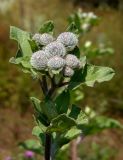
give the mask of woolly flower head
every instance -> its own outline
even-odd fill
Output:
[[[48,65],[48,67],[52,70],[57,70],[62,69],[65,65],[65,60],[62,58],[58,56],[53,56],[55,57],[50,58],[47,65]]]
[[[66,66],[63,71],[63,73],[65,77],[69,77],[73,76],[74,72],[74,70],[67,66]]]
[[[47,63],[48,59],[45,52],[41,50],[36,52],[32,55],[30,62],[33,67],[38,70],[42,70],[46,69],[47,65]]]
[[[50,58],[54,56],[61,56],[61,57],[65,56],[66,52],[66,50],[63,44],[59,42],[55,41],[53,42],[52,42],[45,47],[45,52],[46,52],[48,57]]]
[[[34,35],[32,38],[35,42],[36,40],[36,43],[40,43],[40,38],[41,34],[37,33],[35,34]]]
[[[77,36],[73,33],[71,32],[66,32],[62,33],[58,36],[57,41],[61,42],[65,47],[66,47],[67,51],[72,51],[74,49],[78,42]]]
[[[74,55],[70,54],[68,54],[68,56],[67,54],[65,58],[66,62],[66,65],[71,68],[73,69],[81,67],[80,66],[80,62],[78,58]]]
[[[38,43],[42,45],[47,45],[53,41],[54,39],[52,35],[47,33],[39,34],[38,33],[33,36],[33,40],[34,40]]]
[[[44,45],[48,45],[49,43],[53,42],[54,39],[52,35],[47,33],[42,34],[40,37],[40,41],[39,39],[40,44]]]

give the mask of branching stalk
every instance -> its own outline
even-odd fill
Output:
[[[45,137],[45,160],[50,160],[51,158],[51,142],[52,144],[51,139],[51,134],[47,134],[46,132]],[[46,76],[43,76],[41,81],[40,79],[39,81],[40,87],[41,87],[45,97],[46,95],[47,97],[47,93],[49,96],[51,96],[53,92],[52,91],[53,86],[51,86],[51,88],[50,95],[49,95],[49,91],[46,79]]]

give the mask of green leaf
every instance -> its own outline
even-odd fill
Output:
[[[69,142],[78,136],[82,133],[82,130],[81,130],[76,127],[75,127],[71,128],[71,129],[67,131],[68,132],[64,134],[64,138],[68,140],[69,140]]]
[[[32,67],[30,63],[30,57],[24,56],[26,57],[22,57],[20,63],[24,68],[26,68],[31,69]]]
[[[39,31],[39,33],[52,33],[54,28],[54,24],[53,21],[48,21],[44,23],[41,27]]]
[[[84,68],[84,69],[77,70],[71,79],[70,83],[69,88],[72,89],[76,87],[77,87],[82,84],[86,84],[88,86],[93,87],[95,83],[96,82],[100,83],[102,82],[111,80],[115,73],[113,69],[108,67],[96,66],[90,64],[86,64]]]
[[[39,122],[43,124],[44,126],[41,127],[48,126],[48,123],[46,115],[43,113],[41,106],[41,101],[38,99],[34,97],[30,97],[31,100],[33,104],[36,114],[36,119],[38,123],[39,123]]]
[[[16,65],[20,64],[21,60],[21,58],[17,58],[17,60],[15,57],[11,57],[9,60],[9,62],[13,64],[18,64]]]
[[[16,53],[16,54],[15,58],[19,58],[23,56],[23,54],[20,48],[21,47],[19,47]]]
[[[71,111],[69,115],[69,117],[71,117],[75,119],[77,119],[78,116],[81,110],[82,109],[76,106],[77,105],[72,105]]]
[[[38,137],[39,137],[41,133],[43,133],[42,129],[38,126],[35,126],[32,131],[32,135],[34,135]]]
[[[114,70],[108,67],[104,67],[91,65],[87,67],[87,73],[86,77],[85,82],[87,86],[91,86],[91,87],[93,86],[95,82],[99,82],[100,83],[102,82],[111,80],[115,73],[114,74]]]
[[[16,27],[12,26],[10,28],[10,38],[17,41],[20,47],[23,54],[23,56],[30,56],[32,53],[32,51],[28,40],[30,40],[30,34]]]
[[[82,130],[77,128],[75,125],[74,127],[73,127],[65,132],[66,133],[58,134],[57,135],[54,140],[54,143],[55,149],[54,153],[57,154],[57,153],[60,149],[64,149],[62,148],[72,140],[79,136],[81,133],[82,135]]]
[[[22,57],[16,58],[14,57],[10,58],[9,62],[14,64],[21,65],[23,68],[28,69],[30,70],[32,67],[30,63],[30,57],[24,56],[26,57]]]
[[[46,115],[46,116],[49,120],[49,121],[58,116],[58,113],[57,112],[55,102],[54,104],[51,100],[47,100],[47,99],[43,102],[41,102],[41,108],[44,115]]]
[[[39,48],[35,41],[33,40],[29,40],[29,43],[31,47],[33,53],[34,52],[35,52],[39,50]]]
[[[76,125],[76,122],[74,121],[75,120],[69,117],[65,114],[62,114],[58,116],[51,121],[50,125],[47,129],[47,132],[52,132],[50,133],[55,132],[65,132],[65,131],[70,129],[72,127]]]
[[[14,58],[16,57],[11,57],[9,61],[9,62],[20,66],[23,72],[26,73],[31,74],[31,75],[33,78],[34,79],[38,78],[39,76],[38,72],[32,68],[31,64],[30,63],[30,57],[28,57],[24,56],[26,57]]]
[[[45,135],[43,131],[39,126],[35,126],[32,131],[32,135],[36,136],[40,139],[43,146],[45,145]]]
[[[75,23],[73,22],[68,26],[67,31],[72,32],[78,35],[79,32],[77,27]]]
[[[56,137],[55,142],[57,145],[57,151],[62,147],[67,144],[72,140],[79,136],[81,133],[82,135],[82,130],[77,128],[78,127],[72,127],[72,128],[65,132],[66,133],[61,134]]]
[[[38,99],[34,97],[30,97],[31,100],[36,111],[38,112],[42,112],[40,104],[41,104],[41,101]]]
[[[37,140],[29,139],[31,140],[27,140],[24,142],[20,142],[19,145],[20,146],[27,150],[30,150],[36,152],[34,153],[41,154],[42,155],[44,151],[43,152],[43,148]]]
[[[77,126],[84,124],[88,124],[88,118],[86,114],[84,114],[86,113],[81,110],[76,119]]]
[[[67,90],[63,91],[59,96],[58,94],[58,98],[57,96],[55,100],[57,112],[60,114],[62,113],[66,113],[68,109],[70,102],[70,95],[69,90]]]

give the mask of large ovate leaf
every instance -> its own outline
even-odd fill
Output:
[[[32,51],[28,40],[30,40],[30,34],[29,33],[22,30],[16,27],[12,26],[10,28],[10,38],[16,40],[18,43],[21,49],[23,56],[30,56],[32,53]]]
[[[46,100],[43,102],[41,102],[41,108],[44,115],[46,115],[46,116],[48,119],[50,121],[58,116],[58,113],[57,112],[55,103],[50,100]]]
[[[96,66],[90,64],[86,64],[84,68],[76,71],[72,78],[71,79],[69,86],[70,90],[71,89],[75,88],[82,84],[86,84],[88,86],[93,87],[95,83],[96,82],[100,83],[102,82],[111,80],[115,73],[113,69],[108,67]]]
[[[52,33],[54,28],[54,24],[53,21],[48,21],[43,24],[42,25],[39,31],[41,33]]]
[[[60,114],[62,113],[66,113],[68,109],[70,101],[70,95],[69,90],[67,90],[63,91],[59,96],[58,94],[58,98],[57,96],[55,100],[57,112]]]
[[[74,119],[69,117],[65,114],[62,114],[58,116],[51,121],[50,125],[47,129],[47,132],[60,132],[58,133],[65,132],[67,130],[68,130],[72,127],[76,125],[76,123]]]

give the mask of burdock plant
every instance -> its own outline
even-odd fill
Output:
[[[43,101],[38,99],[39,98],[33,97],[30,98],[33,104],[34,108],[34,118],[36,125],[33,129],[33,135],[37,136],[40,143],[37,147],[39,147],[39,153],[44,154],[45,160],[53,160],[60,149],[62,149],[65,145],[69,145],[70,141],[83,133],[83,126],[88,123],[87,115],[76,104],[72,104],[71,97],[71,93],[73,93],[75,88],[79,87],[82,85],[90,86],[93,87],[96,81],[100,83],[105,81],[109,81],[114,75],[114,70],[108,67],[96,66],[89,63],[85,56],[80,54],[79,45],[79,41],[80,31],[75,24],[71,22],[66,30],[62,33],[55,37],[54,34],[54,25],[52,21],[48,21],[42,25],[38,33],[34,34],[29,33],[21,30],[21,29],[11,26],[10,31],[10,38],[16,40],[18,43],[18,50],[15,57],[10,58],[10,62],[16,64],[21,68],[24,73],[30,74],[32,78],[38,82],[41,88],[44,95]]]

